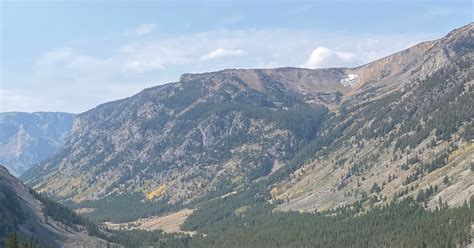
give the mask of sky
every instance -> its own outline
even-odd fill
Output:
[[[0,1],[0,112],[15,111],[58,111],[80,113],[103,103],[133,95],[148,87],[178,81],[181,74],[213,71],[231,68],[250,68],[297,67],[314,68],[358,66],[407,48],[419,42],[440,38],[452,30],[472,22],[474,10],[472,0],[429,1],[413,0],[386,1],[382,0],[348,1],[310,0],[238,1],[109,1],[105,0],[59,1]]]

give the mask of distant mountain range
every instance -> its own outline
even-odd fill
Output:
[[[18,176],[35,164],[52,155],[62,143],[73,125],[74,114],[55,112],[38,112],[32,113],[12,112],[0,113],[0,163],[6,166],[13,175]]]
[[[474,24],[470,23],[440,39],[421,43],[408,49],[356,68],[305,69],[293,68],[230,70],[198,74],[185,74],[176,82],[150,88],[128,98],[104,104],[76,116],[73,127],[58,152],[24,174],[22,179],[37,190],[65,203],[97,221],[127,221],[186,208],[200,209],[200,204],[242,195],[264,199],[278,210],[320,211],[357,203],[366,206],[376,206],[408,197],[418,198],[429,208],[434,208],[441,199],[451,206],[460,205],[473,194],[474,125]],[[249,207],[249,200],[237,209]]]

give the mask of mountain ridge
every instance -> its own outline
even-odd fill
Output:
[[[251,69],[233,69],[197,74],[183,74],[179,81],[146,89],[131,97],[103,104],[77,116],[70,135],[59,153],[26,173],[23,179],[38,190],[49,194],[80,209],[93,209],[90,214],[103,221],[115,218],[99,209],[98,202],[104,200],[111,201],[130,197],[144,205],[149,204],[161,209],[145,210],[134,217],[161,213],[177,207],[240,192],[277,172],[288,177],[271,185],[272,200],[280,203],[279,210],[301,210],[310,211],[346,205],[363,199],[366,204],[382,204],[390,199],[415,195],[430,186],[424,178],[417,184],[420,175],[438,182],[445,176],[448,168],[452,168],[453,183],[466,182],[457,186],[464,193],[449,201],[454,204],[472,194],[471,174],[469,170],[470,148],[462,154],[463,160],[444,160],[431,171],[432,161],[445,153],[449,154],[469,146],[472,123],[472,97],[473,23],[449,33],[446,37],[424,43],[356,68],[303,69],[299,68]],[[431,206],[442,196],[455,189],[450,185],[437,184],[439,191],[428,196]],[[150,192],[159,192],[156,198],[145,200]],[[446,124],[439,117],[451,112]],[[393,175],[397,180],[387,180]],[[452,108],[459,109],[457,115]]]
[[[45,205],[35,197],[23,183],[10,174],[6,167],[0,165],[0,203],[0,216],[2,216],[0,232],[0,243],[1,245],[5,236],[11,233],[16,232],[27,237],[36,239],[47,245],[52,245],[60,247],[69,247],[86,246],[90,247],[104,245],[108,243],[101,239],[90,236],[82,229],[86,228],[77,226],[78,230],[50,217],[45,211]]]

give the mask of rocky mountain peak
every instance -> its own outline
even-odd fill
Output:
[[[317,70],[301,68],[283,67],[284,68],[261,69],[230,69],[214,72],[191,74],[183,74],[180,78],[179,82],[196,81],[207,81],[217,83],[221,83],[230,80],[238,81],[256,90],[265,91],[265,87],[271,87],[269,84],[273,82],[280,82],[290,89],[299,89],[306,88],[313,91],[322,91],[333,92],[342,89],[340,81],[344,76],[344,69],[315,69]]]
[[[341,96],[350,91],[350,88],[343,84],[343,79],[347,77],[345,68],[325,69],[311,69],[284,67],[285,68],[261,69],[229,69],[221,71],[195,74],[185,74],[180,77],[180,82],[190,82],[194,81],[205,82],[209,87],[218,88],[225,84],[232,84],[241,87],[247,87],[263,93],[272,95],[277,91],[284,91],[298,96],[303,99],[308,103],[315,105],[324,105],[331,108],[339,104]]]
[[[421,80],[442,68],[448,67],[455,61],[459,61],[466,60],[460,57],[471,57],[474,50],[474,24],[472,23],[458,29],[452,31],[444,37],[437,40],[422,42],[410,48],[361,66],[347,70],[347,73],[355,76],[356,78],[353,83],[354,90],[347,95],[353,95],[370,91],[376,91],[379,95],[399,89],[415,80]]]

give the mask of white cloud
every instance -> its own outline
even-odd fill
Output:
[[[132,95],[144,88],[177,80],[182,73],[212,71],[230,68],[253,68],[289,66],[306,66],[310,68],[332,66],[357,66],[405,48],[412,42],[436,37],[424,35],[411,35],[342,34],[322,32],[310,30],[266,29],[249,29],[245,30],[219,30],[181,35],[166,38],[154,39],[125,35],[118,40],[114,38],[114,46],[104,48],[102,44],[112,44],[107,42],[96,42],[93,38],[84,48],[78,45],[48,50],[37,59],[30,71],[16,77],[2,78],[1,111],[36,111],[40,110],[81,112],[104,102]]]
[[[194,50],[197,48],[183,43],[183,41],[177,40],[161,40],[150,44],[143,44],[132,46],[128,46],[128,51],[122,50],[121,55],[116,58],[117,62],[121,64],[122,71],[126,73],[142,73],[156,71],[165,69],[170,66],[191,64],[196,60],[197,52]]]
[[[45,52],[36,62],[35,66],[37,70],[37,72],[41,73],[44,71],[52,70],[55,65],[55,64],[60,63],[66,61],[71,58],[72,54],[72,48],[68,47],[63,47],[61,48],[55,49]]]
[[[7,90],[0,88],[0,112],[14,111],[31,111],[31,107],[35,105],[36,104],[40,104],[39,102],[35,102],[34,98],[29,96],[23,92],[14,92],[10,90]],[[12,106],[16,107],[14,108],[16,109],[11,109]]]
[[[200,59],[203,60],[209,60],[216,59],[224,57],[238,56],[242,56],[244,53],[244,51],[240,49],[230,49],[218,48],[204,55],[202,55]]]
[[[310,69],[321,68],[334,67],[349,66],[353,65],[359,62],[356,54],[349,52],[345,52],[335,51],[330,49],[326,47],[321,46],[316,48],[311,52],[310,56],[306,62],[302,67],[312,68]]]
[[[140,25],[135,29],[135,34],[141,36],[149,34],[153,32],[155,28],[155,24],[145,23]]]

